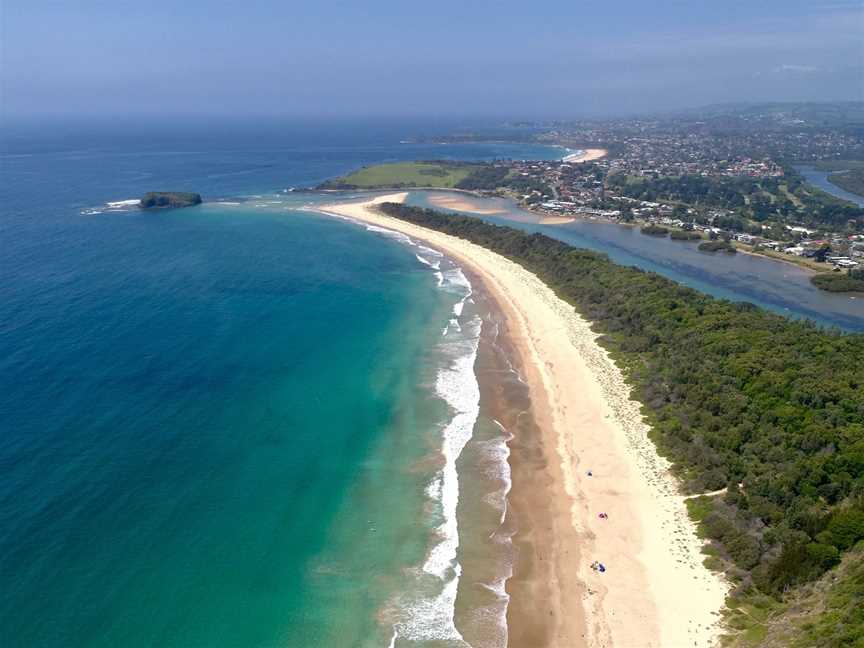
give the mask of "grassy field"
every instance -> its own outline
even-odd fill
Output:
[[[470,164],[454,164],[431,162],[400,162],[375,165],[365,167],[343,177],[329,181],[321,187],[326,188],[358,188],[367,189],[401,187],[430,187],[453,188],[479,166]]]

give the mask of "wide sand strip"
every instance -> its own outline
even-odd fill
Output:
[[[648,430],[622,376],[582,317],[531,272],[499,255],[470,242],[382,215],[375,208],[379,202],[402,202],[407,194],[399,193],[357,203],[328,205],[321,210],[401,232],[423,241],[473,270],[500,305],[525,372],[535,417],[550,456],[546,458],[554,484],[552,510],[558,512],[550,533],[536,534],[537,541],[548,545],[533,549],[546,560],[550,587],[542,588],[549,600],[512,598],[508,621],[523,613],[536,618],[539,609],[553,626],[545,644],[568,648],[579,646],[652,647],[709,646],[715,643],[727,586],[702,565],[701,545],[665,459],[660,458],[646,434]],[[590,568],[595,560],[605,565],[603,574]]]

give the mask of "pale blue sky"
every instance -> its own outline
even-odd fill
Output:
[[[474,1],[470,0],[333,2],[167,0],[1,0],[0,5],[0,100],[6,116],[36,114],[122,114],[406,115],[571,116],[661,110],[725,101],[862,99],[864,94],[864,14],[862,2],[781,0],[665,1]]]

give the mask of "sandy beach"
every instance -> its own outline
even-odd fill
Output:
[[[607,149],[585,149],[578,153],[568,155],[563,158],[563,162],[576,163],[580,163],[600,159],[609,154]]]
[[[322,211],[395,230],[422,241],[459,262],[482,283],[505,317],[507,339],[530,394],[532,425],[511,440],[513,484],[509,500],[516,519],[517,560],[507,590],[511,597],[508,613],[509,646],[583,646],[662,647],[715,645],[726,587],[720,579],[702,566],[701,546],[666,461],[657,455],[641,416],[621,373],[598,343],[588,323],[535,276],[517,264],[470,242],[384,216],[375,210],[376,203],[404,201],[403,192],[356,203],[324,205]],[[602,574],[590,567],[596,560],[607,568]]]

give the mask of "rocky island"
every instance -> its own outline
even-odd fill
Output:
[[[189,192],[148,192],[140,199],[140,207],[143,209],[168,208],[179,208],[197,205],[202,202],[201,194]]]

